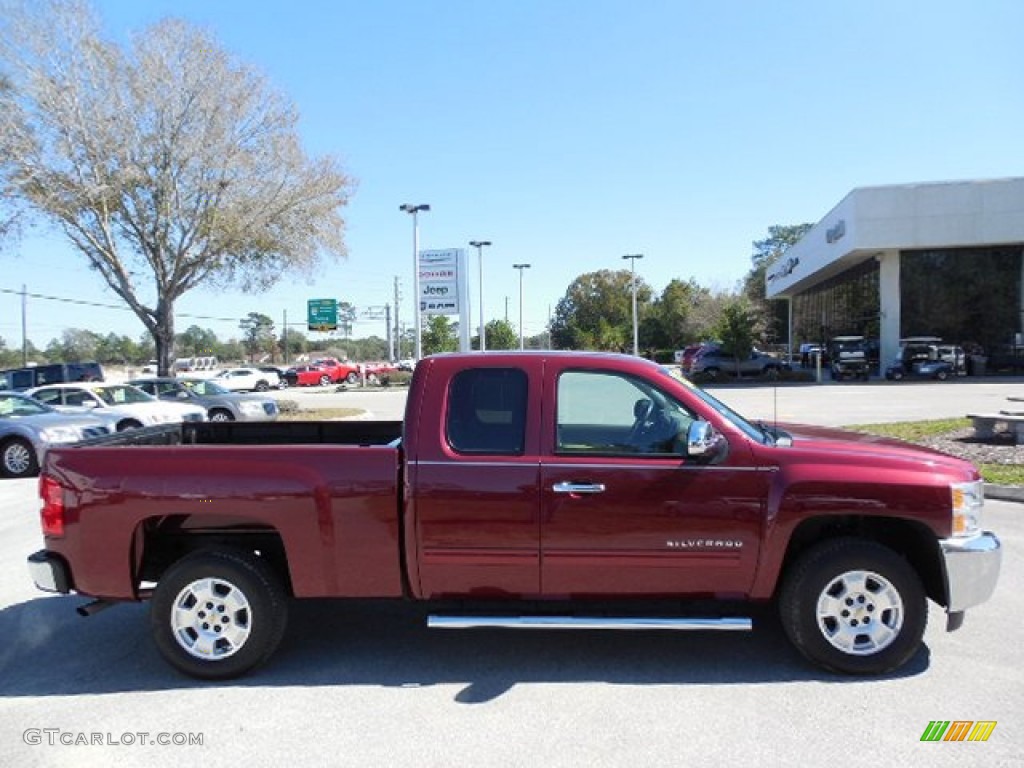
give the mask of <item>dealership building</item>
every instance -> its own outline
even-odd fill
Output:
[[[882,369],[895,359],[901,337],[934,336],[983,355],[1018,355],[1024,345],[1024,178],[997,179],[855,188],[770,268],[765,280],[768,299],[789,299],[789,338],[794,347],[801,342],[819,343],[837,335],[860,335],[879,340]]]

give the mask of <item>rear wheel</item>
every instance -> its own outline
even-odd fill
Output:
[[[936,374],[936,378],[941,381],[945,381],[948,377],[948,372],[945,370],[939,370]]]
[[[29,477],[38,473],[39,467],[34,448],[28,441],[22,438],[12,438],[4,442],[0,452],[2,459],[2,469],[5,476],[15,478]]]
[[[280,643],[287,623],[287,600],[285,592],[276,576],[262,559],[244,553],[207,551],[194,553],[177,562],[161,577],[153,596],[150,619],[155,642],[160,652],[173,667],[190,676],[206,679],[225,679],[240,676],[268,659]]]
[[[264,392],[270,389],[268,382],[264,380],[259,380],[255,386],[255,391],[260,392]]]
[[[927,619],[927,607],[924,591],[918,575],[904,559],[891,549],[872,541],[843,538],[824,542],[808,550],[788,572],[780,592],[779,605],[783,626],[790,640],[805,657],[826,669],[849,674],[881,674],[895,670],[907,662],[920,647]]]
[[[357,373],[353,371],[346,376],[346,380],[348,384],[353,385],[357,384],[359,380],[359,377]]]
[[[132,429],[137,429],[142,427],[141,422],[133,419],[125,419],[117,424],[117,431],[120,432]]]
[[[319,382],[320,386],[324,386],[325,387],[331,384],[331,377],[325,374],[320,377]]]
[[[214,409],[209,412],[209,420],[213,422],[224,422],[233,421],[234,419],[233,415],[228,411],[223,409]]]

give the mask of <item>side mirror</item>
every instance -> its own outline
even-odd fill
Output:
[[[726,442],[709,422],[698,420],[691,423],[687,431],[686,446],[686,456],[693,458],[704,458],[710,460],[718,459],[724,452]]]

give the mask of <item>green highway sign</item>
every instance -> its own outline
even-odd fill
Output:
[[[311,299],[307,301],[308,311],[308,330],[313,331],[328,331],[337,329],[337,299]]]

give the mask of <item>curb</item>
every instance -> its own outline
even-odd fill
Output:
[[[1024,503],[1024,486],[1011,486],[986,483],[984,486],[984,495],[986,499],[1019,502]]]

